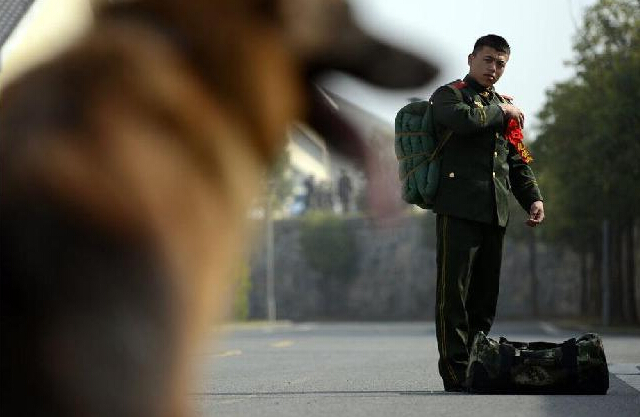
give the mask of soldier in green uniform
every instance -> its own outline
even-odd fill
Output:
[[[436,331],[440,356],[439,369],[446,391],[463,391],[470,346],[477,331],[489,332],[494,319],[497,301],[504,234],[508,219],[508,192],[512,192],[521,206],[530,214],[526,224],[533,227],[543,221],[544,215],[542,198],[533,173],[522,154],[504,135],[508,121],[513,118],[521,128],[524,121],[523,113],[506,98],[497,94],[493,86],[504,72],[510,53],[510,47],[504,38],[496,35],[488,35],[477,39],[472,53],[468,56],[469,74],[462,80],[440,87],[432,97],[434,119],[439,132],[452,131],[452,135],[442,150],[441,171],[438,189],[434,202],[434,211],[437,215],[437,264]]]

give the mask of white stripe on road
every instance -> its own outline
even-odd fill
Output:
[[[623,381],[631,387],[640,392],[640,364],[622,363],[616,364],[608,364],[608,370],[618,378]]]
[[[293,330],[299,332],[307,332],[312,330],[318,327],[313,324],[304,324],[302,325],[295,326]]]
[[[636,390],[640,392],[640,374],[636,374],[638,375],[616,375],[616,377],[620,379]]]
[[[640,374],[639,364],[625,363],[619,363],[615,364],[608,364],[608,371],[616,375],[633,375]]]

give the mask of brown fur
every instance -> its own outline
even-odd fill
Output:
[[[371,40],[354,26],[342,1],[299,0],[315,10],[340,10],[340,25],[328,32],[322,29],[333,20],[303,13],[295,1],[150,1],[105,7],[98,15],[95,27],[80,42],[52,61],[35,69],[7,88],[0,103],[2,212],[2,407],[4,412],[28,415],[127,415],[184,416],[189,377],[187,363],[198,336],[210,320],[219,320],[229,300],[230,277],[247,236],[247,208],[258,192],[263,172],[282,147],[288,122],[308,116],[311,77],[332,65],[384,84],[384,76],[360,62],[380,60],[381,49],[422,74],[401,82],[388,77],[389,86],[408,86],[426,81],[434,74],[422,61]],[[335,36],[342,27],[356,45],[347,45]],[[356,62],[348,49],[360,46],[368,51]]]

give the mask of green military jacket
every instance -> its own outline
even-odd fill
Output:
[[[521,206],[528,212],[532,203],[542,199],[535,177],[530,167],[522,159],[515,148],[504,136],[507,121],[499,105],[505,100],[492,89],[483,87],[468,75],[462,82],[458,81],[441,87],[435,91],[432,97],[434,118],[439,138],[449,129],[453,132],[449,140],[442,149],[439,185],[434,201],[433,212],[486,223],[496,223],[506,227],[509,215],[508,196],[510,189]]]

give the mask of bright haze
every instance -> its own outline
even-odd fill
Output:
[[[537,113],[541,110],[545,100],[545,91],[558,82],[566,80],[573,76],[574,70],[565,64],[574,58],[572,44],[586,8],[594,4],[596,0],[487,0],[483,1],[467,0],[449,0],[445,1],[425,0],[350,0],[357,17],[365,29],[390,42],[404,46],[436,62],[441,70],[439,77],[432,83],[419,90],[390,93],[372,88],[347,77],[339,76],[328,79],[325,84],[328,88],[392,123],[398,109],[407,103],[407,97],[417,97],[428,98],[437,86],[465,76],[468,71],[467,58],[477,37],[492,33],[505,37],[511,46],[511,55],[505,73],[496,85],[496,91],[515,97],[515,104],[523,110],[526,116],[526,128],[535,130]]]

